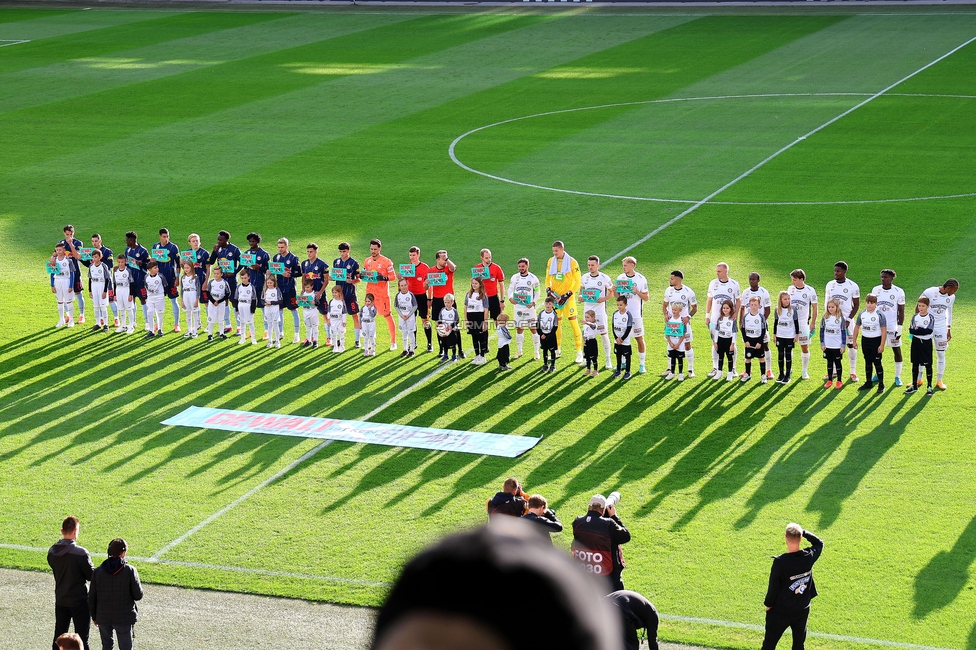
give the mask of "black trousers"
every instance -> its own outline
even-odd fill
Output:
[[[598,350],[596,338],[584,339],[584,358],[586,361],[586,366],[587,370],[591,369],[596,370],[598,367]]]
[[[761,650],[774,650],[787,627],[792,630],[792,650],[803,650],[807,631],[807,623],[809,615],[809,608],[796,611],[779,611],[774,608],[766,612],[765,635]]]
[[[615,344],[614,345],[618,372],[622,371],[626,373],[630,372],[631,357],[632,353],[632,348],[630,344]]]
[[[882,356],[878,351],[882,341],[881,337],[871,337],[873,338],[862,337],[861,342],[861,351],[865,361],[866,372],[865,379],[866,382],[872,382],[872,374],[879,376],[880,383],[883,383],[883,379],[884,375],[882,363]]]
[[[498,347],[496,355],[496,359],[497,359],[500,367],[507,366],[510,360],[510,348],[509,343]]]
[[[56,620],[54,637],[55,639],[62,634],[69,632],[70,626],[73,620],[75,633],[79,635],[82,639],[85,650],[89,650],[89,638],[91,623],[91,618],[87,602],[76,606],[55,606],[55,616]],[[58,650],[58,645],[52,642],[52,646],[53,650]]]

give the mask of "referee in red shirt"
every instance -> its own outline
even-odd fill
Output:
[[[417,312],[422,320],[424,330],[427,340],[427,351],[432,352],[432,342],[426,281],[430,267],[420,260],[421,250],[418,246],[411,246],[408,252],[410,262],[414,268],[414,277],[404,277],[401,273],[399,267],[395,267],[397,280],[406,279],[408,284],[408,291],[413,294],[417,304]],[[414,339],[414,349],[418,342]]]
[[[498,315],[504,310],[505,294],[505,289],[504,285],[505,277],[503,270],[499,265],[492,262],[492,254],[489,249],[485,248],[480,251],[481,261],[474,269],[487,269],[488,277],[483,279],[485,293],[488,298],[490,318],[497,322]]]

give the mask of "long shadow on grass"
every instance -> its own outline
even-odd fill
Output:
[[[810,498],[808,510],[820,512],[819,528],[824,529],[832,525],[839,517],[844,501],[851,497],[863,479],[880,460],[899,440],[914,417],[920,413],[925,406],[924,398],[912,400],[903,397],[900,404],[891,410],[881,423],[865,435],[853,440],[844,459],[830,471]],[[896,418],[901,411],[901,416]]]
[[[745,504],[749,508],[735,524],[737,528],[744,528],[752,523],[764,507],[786,499],[807,482],[839,447],[848,436],[856,432],[858,424],[883,404],[885,400],[877,397],[872,394],[857,394],[829,421],[788,447],[765,475],[761,484]],[[825,400],[835,400],[838,396],[836,391],[830,391]]]
[[[932,558],[928,564],[916,575],[914,584],[915,590],[914,598],[915,602],[913,613],[915,618],[923,618],[929,614],[950,604],[958,597],[969,581],[969,571],[976,559],[976,517],[974,517],[949,551],[941,551]],[[973,648],[974,637],[971,632],[968,647]]]
[[[966,650],[976,650],[976,625],[975,623],[969,635],[966,646]]]

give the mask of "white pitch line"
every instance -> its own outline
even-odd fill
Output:
[[[460,161],[455,152],[457,143],[471,134],[508,123],[559,114],[618,107],[664,103],[767,98],[871,96],[870,92],[825,92],[821,93],[775,93],[672,98],[608,104],[557,110],[516,117],[475,128],[455,138],[449,147],[449,155],[453,162],[467,171],[495,180],[528,188],[582,196],[637,201],[684,204],[694,204],[697,200],[638,196],[583,191],[548,186],[521,181],[488,173],[471,167]],[[714,205],[846,205],[909,202],[963,198],[976,196],[976,192],[958,194],[882,199],[864,199],[829,201],[710,201]],[[975,95],[918,93],[886,93],[890,97],[920,97],[933,98],[976,99]]]
[[[20,44],[31,42],[30,40],[22,40],[4,39],[0,39],[0,47],[5,47]]]
[[[314,448],[250,490],[208,517],[180,536],[167,544],[147,559],[148,562],[160,562],[163,555],[169,552],[192,536],[265,488],[280,479],[333,442],[332,440],[326,440]],[[448,363],[439,366],[399,393],[371,411],[360,419],[367,421],[393,404],[414,391],[432,378],[452,365]]]
[[[162,559],[153,561],[149,558],[130,557],[130,560],[138,562],[142,561],[165,565],[277,577],[283,577],[380,587],[391,587],[391,583],[294,572],[286,572],[192,562],[176,561]],[[939,647],[819,632],[807,631],[808,636],[826,639],[910,650],[949,650]],[[666,614],[659,614],[661,619],[703,625],[709,625],[757,631],[764,631],[764,625],[744,623],[705,618]],[[48,552],[47,548],[0,543],[0,549],[8,549],[33,552]],[[106,557],[103,553],[92,553],[92,557]]]
[[[901,84],[940,62],[974,41],[974,37],[878,92],[793,141],[764,159],[745,172],[741,174],[650,233],[606,260],[601,266],[623,256],[631,250],[642,244],[669,226],[693,212],[719,194],[746,178],[769,162],[811,136],[819,132]]]

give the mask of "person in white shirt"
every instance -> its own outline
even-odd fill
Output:
[[[611,343],[609,335],[606,302],[614,298],[614,282],[608,275],[600,271],[600,257],[593,255],[588,258],[587,263],[588,273],[581,275],[581,288],[580,292],[581,312],[585,315],[587,311],[593,311],[595,315],[596,333],[600,336],[603,343],[606,369],[612,369],[611,354]],[[584,347],[586,339],[584,335]]]
[[[404,278],[398,281],[398,292],[394,298],[394,308],[398,315],[400,332],[403,344],[403,350],[400,356],[401,358],[414,356],[416,343],[415,337],[416,329],[416,314],[418,307],[417,299],[414,294],[408,291],[408,280]]]
[[[860,297],[859,286],[847,277],[848,267],[847,263],[839,260],[834,267],[834,279],[826,284],[825,301],[836,300],[840,308],[841,315],[845,320],[847,331],[847,339],[850,380],[855,383],[859,382],[856,370],[857,353],[853,346],[853,330],[857,313],[860,307]]]
[[[332,337],[333,343],[332,349],[334,353],[341,353],[345,351],[345,339],[347,315],[346,303],[342,286],[336,284],[332,289],[332,299],[328,304],[328,326]],[[358,311],[357,313],[354,325],[358,325]],[[360,334],[358,327],[355,334]]]
[[[281,348],[281,319],[282,315],[281,308],[283,300],[283,292],[278,287],[276,277],[272,275],[265,280],[263,299],[267,330],[270,334],[266,348]],[[213,270],[216,279],[220,267],[214,266]],[[209,321],[210,317],[208,305],[208,334],[210,325]],[[222,317],[222,310],[218,315],[218,319]],[[221,338],[226,338],[222,333]],[[208,341],[212,338],[208,335]]]
[[[184,334],[184,338],[196,338],[198,334],[197,314],[199,310],[199,302],[201,295],[201,288],[199,277],[192,262],[186,261],[181,264],[182,273],[179,277],[178,284],[179,293],[182,304],[182,310],[187,322],[187,330]]]
[[[522,356],[524,343],[524,331],[527,327],[531,331],[535,360],[540,359],[540,339],[536,327],[537,314],[536,306],[540,296],[540,282],[537,276],[529,271],[530,265],[529,260],[523,257],[517,261],[518,272],[511,277],[508,288],[508,297],[514,308],[514,322],[516,330],[517,358]]]
[[[781,291],[778,296],[777,306],[774,317],[773,334],[778,351],[779,375],[775,382],[782,384],[788,384],[791,379],[794,344],[799,340],[800,324],[799,312],[791,303],[788,291]]]
[[[748,305],[753,296],[760,298],[760,310],[767,322],[771,313],[771,297],[768,291],[765,287],[760,286],[761,277],[759,273],[753,272],[748,276],[749,287],[742,291],[740,298],[741,302],[739,318],[742,319],[748,310]],[[766,351],[765,357],[766,363],[766,375],[767,379],[772,379],[772,353],[769,339],[768,328],[765,342]]]
[[[97,248],[92,251],[92,260],[89,266],[89,291],[92,299],[95,318],[95,324],[91,330],[108,332],[108,313],[109,297],[112,290],[112,269],[102,261],[102,252]]]
[[[146,302],[152,328],[146,333],[146,338],[159,337],[163,336],[163,324],[165,301],[169,287],[168,279],[159,272],[158,262],[151,260],[147,264],[147,274],[144,281],[144,285],[146,293]]]
[[[675,270],[670,273],[669,288],[664,291],[663,310],[664,321],[668,321],[671,315],[672,305],[677,304],[682,305],[681,318],[689,318],[689,324],[686,331],[687,336],[683,343],[688,369],[688,377],[694,377],[694,351],[692,346],[693,338],[693,332],[690,323],[690,319],[697,313],[698,307],[696,294],[693,290],[683,284],[683,271]],[[660,374],[665,377],[670,371],[670,367]],[[714,376],[711,372],[708,376]]]
[[[873,294],[868,294],[865,299],[866,309],[858,314],[853,335],[855,350],[858,346],[857,336],[862,333],[861,348],[866,367],[866,376],[858,390],[863,391],[870,390],[873,386],[873,376],[878,378],[878,395],[884,392],[884,376],[882,362],[882,357],[887,337],[887,324],[885,316],[877,308],[878,298]]]
[[[365,295],[364,304],[361,309],[360,316],[363,341],[364,357],[375,356],[376,352],[376,320],[378,312],[375,302],[375,295],[370,292]],[[387,295],[387,309],[389,309],[388,293]],[[390,315],[386,314],[387,319],[393,319]]]
[[[73,269],[70,258],[66,256],[64,244],[59,242],[55,248],[55,254],[50,261],[53,266],[51,282],[52,291],[55,295],[57,300],[59,317],[56,327],[74,327],[74,286]]]
[[[731,302],[734,308],[734,314],[739,315],[741,304],[740,286],[737,281],[729,277],[729,267],[727,263],[721,262],[716,265],[716,278],[710,282],[707,292],[706,309],[706,325],[711,330],[719,317],[722,303],[726,301]],[[718,352],[713,348],[712,354],[713,372],[717,372],[718,364]],[[712,372],[708,376],[714,376]]]
[[[228,283],[223,278],[223,271],[215,265],[212,270],[212,278],[207,282],[205,293],[207,301],[207,341],[213,341],[213,329],[216,325],[218,336],[222,339],[226,339],[223,326],[224,315],[230,296],[230,289]],[[271,343],[267,346],[271,348]]]
[[[622,376],[623,381],[631,378],[630,367],[632,351],[631,340],[634,324],[634,319],[629,307],[629,302],[625,294],[617,297],[617,309],[612,318],[612,327],[614,335],[617,365],[612,377],[617,378]]]
[[[115,332],[133,334],[135,330],[135,302],[130,290],[132,282],[132,274],[127,264],[126,256],[120,253],[117,257],[117,266],[113,271],[113,283],[116,293],[116,300],[120,310],[120,320]]]
[[[636,271],[637,259],[631,255],[622,260],[623,273],[617,276],[616,292],[617,298],[624,297],[627,302],[627,311],[632,317],[633,324],[630,333],[637,343],[639,362],[638,372],[642,374],[646,372],[646,349],[645,345],[642,313],[643,303],[649,299],[648,283],[645,277]]]
[[[943,381],[946,363],[946,351],[951,340],[952,309],[959,286],[958,279],[950,278],[945,281],[941,287],[935,286],[927,289],[921,294],[930,300],[929,311],[934,317],[933,339],[937,358],[936,387],[942,390],[946,390],[946,386]]]
[[[241,332],[238,344],[242,345],[246,343],[248,329],[250,329],[252,345],[257,345],[255,326],[255,314],[258,302],[258,295],[259,289],[250,283],[250,273],[248,269],[243,269],[240,273],[240,281],[237,286],[235,296],[238,306],[238,324]]]
[[[839,389],[843,387],[842,378],[842,359],[843,349],[848,343],[848,335],[846,323],[838,300],[830,299],[826,301],[825,312],[820,325],[820,334],[821,348],[827,363],[827,371],[825,389]]]
[[[474,354],[473,365],[483,365],[487,362],[488,344],[488,333],[489,303],[483,281],[478,278],[472,278],[469,291],[465,297],[465,309],[468,331],[472,339]]]
[[[803,269],[795,269],[791,274],[791,285],[787,290],[790,297],[790,303],[798,312],[800,331],[798,339],[801,349],[801,364],[802,370],[801,379],[809,379],[810,343],[815,337],[818,312],[818,301],[817,294],[814,288],[805,284],[806,275]]]
[[[892,283],[897,273],[891,269],[883,269],[881,273],[881,284],[874,287],[871,293],[877,297],[877,310],[884,315],[887,323],[887,346],[891,348],[895,363],[895,375],[893,384],[896,388],[902,386],[901,374],[903,366],[902,345],[902,330],[904,321],[905,303],[905,291]],[[874,381],[878,381],[879,377],[874,377]]]
[[[751,362],[753,358],[759,358],[761,381],[762,385],[768,382],[765,362],[768,337],[768,327],[766,318],[761,311],[760,300],[758,296],[754,296],[749,300],[747,313],[741,318],[740,323],[743,340],[745,373],[741,377],[742,382],[748,381],[751,377]]]

